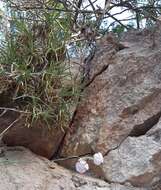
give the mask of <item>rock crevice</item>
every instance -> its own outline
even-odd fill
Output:
[[[145,120],[143,124],[138,125],[134,126],[132,130],[128,136],[133,137],[138,137],[144,135],[158,123],[160,118],[161,118],[161,112],[157,113],[156,115],[154,115],[146,120]]]

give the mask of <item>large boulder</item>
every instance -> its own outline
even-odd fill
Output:
[[[71,128],[67,134],[61,152],[61,156],[66,157],[76,155],[92,154],[95,152],[101,152],[105,157],[105,162],[101,168],[103,168],[103,175],[107,181],[124,183],[128,182],[136,186],[149,186],[160,178],[161,172],[160,142],[156,143],[152,137],[144,136],[159,120],[161,116],[161,52],[161,36],[157,34],[161,31],[160,25],[156,30],[151,31],[147,30],[141,32],[131,31],[124,35],[121,42],[125,48],[116,48],[120,46],[116,42],[112,47],[111,41],[109,44],[109,38],[102,40],[94,58],[91,63],[91,68],[89,76],[90,78],[84,91],[84,95],[77,109]],[[70,167],[69,161],[63,165]],[[121,152],[121,156],[119,159],[119,149]],[[127,168],[125,166],[127,162]]]
[[[44,158],[35,155],[26,149],[19,147],[15,147],[9,148],[4,149],[0,156],[0,189],[3,190],[64,190],[121,190],[146,190],[141,188],[136,188],[124,185],[116,184],[109,184],[103,181],[74,173],[67,170],[59,166],[53,162],[51,162]]]

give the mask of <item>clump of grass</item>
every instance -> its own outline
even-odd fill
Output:
[[[14,31],[7,36],[6,40],[0,48],[0,84],[1,90],[0,95],[7,91],[9,96],[9,104],[17,110],[24,111],[26,120],[26,125],[31,126],[38,120],[45,122],[48,127],[54,126],[64,128],[67,124],[70,118],[70,108],[76,101],[79,94],[79,89],[72,79],[72,76],[70,72],[69,64],[65,61],[66,53],[66,47],[65,49],[66,42],[70,35],[69,26],[64,17],[60,17],[60,15],[46,14],[45,12],[44,17],[45,22],[27,24],[24,20],[13,19],[12,24],[13,22]]]

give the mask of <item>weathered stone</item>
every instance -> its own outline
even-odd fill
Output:
[[[160,143],[155,142],[152,137],[142,136],[140,137],[128,137],[121,145],[118,149],[112,151],[105,157],[105,161],[102,167],[105,175],[105,178],[111,181],[124,184],[124,183],[128,182],[134,186],[137,187],[149,187],[155,182],[159,180],[159,176],[161,175],[161,148]]]
[[[106,179],[110,181],[114,181],[118,183],[124,183],[128,182],[134,186],[139,187],[144,187],[154,189],[158,189],[161,185],[161,129],[161,118],[158,123],[144,135],[139,137],[128,137],[120,146],[120,147],[108,153],[108,154],[104,159],[105,161],[102,167]]]
[[[50,159],[57,150],[62,139],[64,135],[64,133],[60,127],[58,127],[52,126],[50,130],[44,123],[40,122],[36,122],[34,126],[29,128],[25,126],[23,119],[15,123],[15,124],[10,130],[5,133],[3,139],[4,143],[8,145],[9,146],[23,146],[30,149],[31,150],[35,153]],[[1,132],[9,126],[12,122],[16,120],[17,116],[18,115],[12,114],[10,111],[7,115],[6,113],[3,117],[0,117],[0,132]]]
[[[146,190],[144,189],[131,187],[129,186],[125,186],[118,184],[109,184],[103,181],[74,173],[67,170],[61,167],[54,163],[49,161],[44,158],[36,156],[29,151],[21,147],[14,147],[5,149],[3,155],[0,156],[0,189],[3,190],[64,190],[121,190]]]

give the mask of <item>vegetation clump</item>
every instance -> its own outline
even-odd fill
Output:
[[[27,126],[31,126],[38,120],[45,122],[46,126],[50,127],[53,126],[60,126],[63,130],[70,118],[70,108],[77,99],[78,91],[78,87],[76,86],[71,74],[69,62],[65,59],[67,55],[66,50],[66,43],[70,36],[69,24],[70,20],[70,14],[62,17],[60,12],[44,12],[41,15],[41,21],[27,22],[23,19],[18,19],[15,13],[12,16],[11,31],[7,35],[3,43],[0,48],[0,88],[1,105],[5,106],[3,111],[6,109],[13,110],[22,114],[25,116],[25,123]]]

